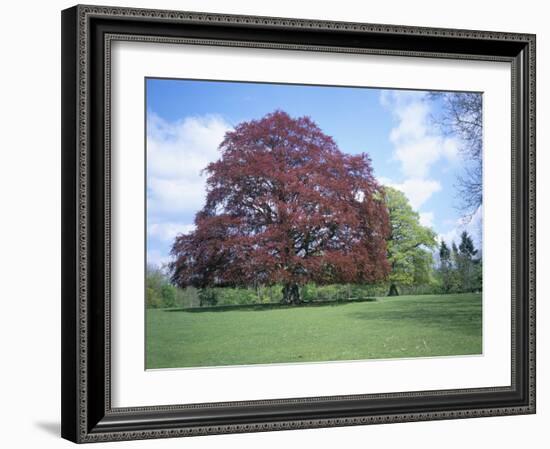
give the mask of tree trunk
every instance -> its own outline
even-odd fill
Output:
[[[388,296],[399,296],[399,293],[397,287],[393,282],[390,286],[389,293],[388,291]]]
[[[300,293],[298,285],[294,283],[290,283],[288,284],[284,284],[282,291],[283,295],[282,303],[292,305],[299,304],[301,301],[300,297]]]

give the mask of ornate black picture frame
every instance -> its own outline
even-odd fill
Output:
[[[535,413],[535,35],[524,34],[321,21],[91,6],[77,6],[62,11],[62,436],[74,442],[91,442],[370,424]],[[129,408],[111,407],[110,222],[110,44],[117,39],[162,43],[185,43],[277,49],[500,61],[510,62],[512,72],[512,111],[511,124],[512,146],[512,261],[511,386],[504,387],[319,397]]]

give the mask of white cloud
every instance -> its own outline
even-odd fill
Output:
[[[434,214],[433,212],[421,212],[419,215],[419,220],[422,225],[430,228],[433,226]]]
[[[195,177],[191,176],[181,179],[171,179],[152,177],[148,178],[148,210],[152,215],[167,214],[174,216],[185,213],[193,213],[201,209],[205,202],[206,189],[205,180],[198,172]]]
[[[383,90],[380,99],[381,104],[391,112],[397,123],[390,133],[389,139],[393,146],[393,159],[399,162],[401,175],[404,179],[400,184],[387,179],[379,180],[384,184],[395,188],[403,192],[407,197],[413,209],[418,211],[434,194],[442,189],[441,183],[430,175],[434,164],[443,159],[452,162],[456,160],[458,155],[458,142],[455,138],[442,135],[432,124],[430,104],[426,93],[417,91]],[[434,213],[429,211],[419,211],[421,225],[434,227]]]
[[[380,178],[381,183],[397,189],[403,192],[407,197],[413,209],[418,210],[432,195],[434,193],[441,190],[441,185],[437,180],[419,179],[415,178],[407,179],[401,183],[395,183],[388,179],[384,178]]]
[[[154,223],[148,224],[147,230],[147,234],[149,238],[156,238],[162,241],[167,242],[172,242],[178,234],[187,234],[195,229],[195,224],[190,224],[171,222],[163,222],[161,223]]]
[[[201,171],[210,163],[219,158],[218,147],[227,131],[231,129],[230,125],[220,117],[212,115],[197,117],[189,117],[176,122],[169,122],[149,111],[148,118],[147,155],[148,201],[148,210],[151,214],[168,213],[175,216],[179,213],[193,213],[198,210],[204,205],[205,195],[205,176],[201,175]]]
[[[390,131],[390,140],[394,146],[393,157],[400,162],[402,172],[406,177],[419,178],[427,177],[433,164],[443,158],[453,161],[458,157],[458,141],[453,137],[444,136],[431,124],[430,107],[425,94],[421,92],[397,91],[383,91],[380,100],[382,104],[391,111],[397,121],[397,126]]]
[[[435,138],[429,138],[425,137],[420,141],[412,141],[409,143],[401,143],[396,146],[394,153],[395,158],[399,160],[402,167],[402,171],[406,176],[413,177],[423,177],[427,176],[431,165],[439,158],[439,144]]]
[[[381,91],[380,99],[381,105],[387,108],[391,108],[396,105],[400,105],[405,104],[412,101],[421,101],[426,95],[424,91],[406,90],[387,89]]]

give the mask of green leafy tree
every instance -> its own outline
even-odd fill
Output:
[[[461,285],[461,289],[463,292],[467,292],[475,290],[476,278],[476,272],[475,268],[476,262],[475,257],[477,253],[471,236],[464,230],[461,235],[461,240],[458,247],[457,260],[457,270]]]
[[[146,271],[146,281],[147,287],[152,288],[160,294],[160,290],[163,284],[166,283],[166,277],[163,273],[162,270],[155,265],[148,265]]]
[[[207,306],[215,306],[219,301],[218,295],[218,291],[223,289],[210,288],[202,288],[198,289],[198,295],[200,302],[200,307]]]
[[[454,293],[459,293],[463,291],[458,268],[460,264],[460,258],[458,248],[454,240],[451,247],[451,261],[450,284],[450,288],[449,292]]]
[[[479,291],[482,289],[482,260],[480,256],[480,252],[476,249],[472,238],[465,230],[460,237],[460,241],[458,247],[453,241],[450,252],[444,240],[441,242],[439,250],[440,265],[439,266],[439,273],[442,289],[444,293],[457,293]]]
[[[427,284],[430,280],[433,262],[431,250],[436,247],[436,236],[433,230],[420,224],[419,214],[413,210],[406,197],[402,192],[390,187],[385,187],[386,204],[388,209],[391,230],[387,243],[388,259],[391,269],[389,277],[390,286],[388,296],[395,296],[399,294],[398,286],[405,286]]]
[[[458,261],[458,248],[455,242],[453,240],[452,247],[451,257],[452,263],[454,268],[456,268]]]
[[[178,304],[177,297],[178,292],[177,288],[170,283],[167,275],[159,268],[153,265],[148,265],[146,272],[146,306],[149,308],[161,308],[174,307]]]
[[[482,289],[483,271],[483,267],[482,260],[483,259],[479,258],[475,260],[474,261],[474,266],[473,281],[472,290],[475,291],[480,292]]]
[[[172,285],[167,282],[161,286],[160,292],[162,297],[163,307],[176,307],[176,288]]]
[[[158,293],[154,288],[148,287],[146,289],[146,307],[149,308],[158,308],[162,307],[162,300]]]

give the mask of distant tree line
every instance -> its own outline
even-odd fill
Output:
[[[481,290],[481,258],[470,236],[464,231],[458,248],[453,242],[450,249],[442,240],[438,246],[435,232],[420,223],[420,217],[403,193],[376,181],[368,154],[350,155],[341,152],[333,139],[327,135],[308,117],[292,118],[284,112],[276,111],[261,119],[241,123],[226,135],[220,146],[221,158],[207,167],[207,197],[205,207],[195,215],[195,230],[177,236],[171,248],[172,261],[165,271],[153,268],[147,270],[147,307],[187,307],[280,302],[289,305],[314,301],[341,301],[388,295],[471,292]],[[433,260],[438,252],[439,263]]]
[[[146,272],[146,289],[145,299],[147,308],[165,308],[188,307],[198,306],[199,302],[196,294],[195,289],[182,289],[173,285],[164,270],[154,265],[148,265]]]
[[[482,292],[482,260],[480,251],[476,248],[470,235],[465,231],[461,234],[458,246],[453,242],[449,245],[442,239],[439,244],[421,245],[407,251],[396,252],[395,245],[389,257],[394,270],[386,280],[374,283],[337,284],[319,285],[311,282],[300,286],[301,303],[322,302],[361,301],[388,295],[454,294],[459,293]],[[183,308],[284,303],[283,288],[282,284],[242,287],[210,287],[196,288],[192,286],[181,288],[173,285],[168,274],[158,267],[148,266],[146,276],[146,308]],[[434,262],[434,246],[438,261]],[[399,241],[407,242],[406,238]]]
[[[481,256],[475,248],[471,237],[465,230],[461,235],[460,243],[458,246],[453,242],[450,248],[443,239],[439,246],[439,262],[438,275],[442,293],[473,292],[482,291],[482,260]]]

